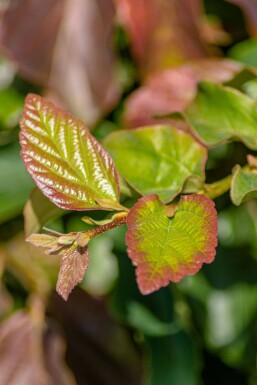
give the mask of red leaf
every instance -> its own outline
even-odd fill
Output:
[[[81,248],[74,243],[71,247],[67,248],[63,255],[62,255],[60,271],[59,272],[57,286],[56,288],[58,293],[62,296],[64,300],[67,300],[69,295],[72,290],[77,284],[81,282],[87,269],[89,261],[89,252],[88,247]]]
[[[27,169],[43,193],[54,203],[61,208],[74,210],[99,209],[115,209],[119,199],[119,188],[117,172],[110,156],[85,127],[84,123],[59,109],[45,99],[33,94],[28,94],[21,122],[20,142],[22,149],[21,154]]]
[[[124,120],[126,126],[130,128],[141,127],[139,126],[168,122],[177,125],[179,123],[170,120],[159,119],[155,116],[164,115],[174,112],[182,112],[193,99],[196,92],[197,84],[200,80],[204,80],[216,82],[225,82],[236,76],[234,75],[242,70],[242,65],[231,60],[206,59],[190,63],[174,69],[163,71],[150,77],[144,85],[132,93],[127,100],[125,107]],[[186,125],[180,123],[179,128],[187,129]]]
[[[103,114],[111,109],[119,97],[119,88],[115,78],[115,57],[112,46],[112,36],[114,23],[115,11],[112,0],[22,0],[7,1],[7,10],[4,14],[0,26],[0,44],[3,51],[7,52],[9,57],[15,61],[21,74],[30,81],[43,85],[47,96],[51,95],[51,98],[61,106],[68,109],[92,126]]]
[[[202,5],[200,0],[164,0],[160,1],[152,0],[116,0],[119,17],[127,32],[131,41],[132,51],[140,66],[141,72],[149,74],[161,69],[177,65],[189,59],[194,59],[209,56],[211,50],[203,40],[201,32],[201,25],[203,17],[203,12]]]

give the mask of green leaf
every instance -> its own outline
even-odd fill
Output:
[[[148,294],[162,287],[167,285],[170,281],[177,282],[182,279],[185,275],[194,274],[202,267],[203,262],[208,263],[213,261],[215,254],[215,248],[217,244],[217,216],[213,201],[202,195],[194,195],[182,196],[181,200],[176,210],[174,217],[170,218],[167,215],[167,207],[163,205],[156,195],[150,195],[139,200],[129,213],[127,219],[128,230],[126,238],[129,257],[136,266],[136,270],[137,280],[140,291],[144,294]]]
[[[254,39],[249,39],[245,41],[239,43],[233,46],[233,47],[229,52],[229,56],[234,59],[238,61],[249,65],[255,67],[257,67],[257,40],[256,38]]]
[[[1,179],[0,188],[0,223],[2,223],[13,218],[18,215],[22,214],[23,207],[29,197],[29,196],[34,184],[31,178],[26,171],[19,154],[20,148],[16,142],[2,148],[0,152],[0,181]]]
[[[62,256],[61,263],[61,267],[59,272],[57,285],[56,288],[58,293],[62,296],[64,300],[67,300],[70,293],[75,286],[82,281],[85,273],[87,269],[89,261],[89,251],[87,246],[82,248],[78,246],[75,243],[66,249]]]
[[[103,148],[89,132],[83,122],[62,111],[53,104],[40,96],[29,94],[26,99],[23,117],[20,123],[21,127],[20,140],[22,150],[21,154],[27,169],[41,190],[53,203],[62,208],[73,210],[103,209],[120,209],[118,177],[113,161]]]
[[[110,153],[114,160],[117,168],[121,175],[139,192],[143,195],[156,194],[165,202],[172,200],[182,189],[184,183],[190,176],[194,175],[204,179],[204,170],[207,157],[207,150],[191,136],[171,126],[165,125],[158,125],[132,130],[124,130],[112,133],[103,141],[104,145]]]
[[[185,115],[200,139],[208,146],[214,146],[229,140],[238,140],[244,142],[245,145],[252,149],[257,149],[257,113],[256,102],[247,96],[238,91],[231,88],[218,85],[212,83],[202,82],[199,86],[197,95],[195,101],[185,110]]]
[[[231,184],[231,188],[230,192],[232,201],[237,206],[246,201],[253,198],[257,198],[257,173],[253,171],[245,171],[238,165],[234,167],[233,176]]]
[[[49,221],[67,213],[67,211],[65,211],[60,208],[47,199],[37,187],[32,192],[29,199],[26,204],[24,210],[24,221],[25,235],[28,236],[33,233],[40,231],[43,226]]]
[[[179,332],[179,328],[172,322],[169,323],[163,322],[159,319],[145,306],[135,301],[133,301],[128,304],[128,320],[130,325],[139,330],[145,335],[154,337],[158,337],[175,334]]]
[[[149,365],[150,369],[149,384],[154,385],[197,385],[201,384],[200,373],[202,368],[200,354],[197,345],[190,335],[183,331],[179,332],[181,333],[169,336],[156,338],[146,338],[146,342],[150,353],[150,361]]]

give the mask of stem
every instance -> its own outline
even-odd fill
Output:
[[[233,174],[232,174],[216,182],[209,184],[204,184],[203,189],[198,192],[199,194],[203,194],[207,196],[212,199],[214,199],[222,195],[228,191],[230,190]],[[250,170],[250,169],[248,164],[244,166],[243,165],[242,170],[246,172]]]
[[[228,191],[229,191],[231,184],[232,179],[232,175],[228,175],[228,176],[218,181],[211,184],[205,184],[203,190],[199,191],[200,195],[202,193],[212,199],[214,199],[222,195]]]
[[[90,235],[90,239],[92,236],[92,238],[97,236],[101,234],[102,233],[117,227],[122,225],[126,223],[126,219],[128,214],[127,212],[124,212],[120,213],[119,217],[115,219],[111,222],[97,227],[91,230],[88,230],[84,232]]]

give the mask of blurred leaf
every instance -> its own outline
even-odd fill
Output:
[[[173,384],[186,385],[196,385],[200,384],[200,359],[196,344],[194,342],[185,332],[181,332],[173,336],[147,339],[148,344],[150,351],[150,373],[149,383],[152,385],[169,385]]]
[[[8,4],[1,23],[0,34],[0,43],[3,49],[18,65],[20,73],[29,80],[44,86],[47,96],[51,96],[55,101],[92,125],[107,111],[111,109],[118,99],[119,93],[114,76],[114,55],[112,47],[112,37],[114,18],[114,7],[111,0],[97,0],[93,2],[89,0],[66,1],[50,0],[43,1],[39,0],[24,0],[21,4],[19,0],[14,0]]]
[[[256,79],[246,82],[243,86],[243,91],[249,96],[256,101],[257,101],[257,79]]]
[[[83,248],[74,244],[66,249],[62,256],[61,263],[60,272],[59,270],[58,280],[56,288],[58,293],[62,296],[64,300],[67,300],[69,295],[72,290],[77,284],[81,282],[87,269],[89,261],[89,251],[86,245],[84,248]]]
[[[257,113],[256,102],[240,92],[231,88],[218,85],[212,83],[202,82],[199,86],[198,93],[195,100],[185,111],[185,115],[199,137],[204,143],[210,146],[214,146],[229,140],[236,140],[243,141],[245,145],[252,149],[257,149]]]
[[[88,292],[93,295],[105,295],[110,292],[119,274],[116,256],[112,253],[113,243],[111,238],[108,233],[104,233],[90,241],[89,246],[90,258],[90,262],[86,273],[85,278],[80,286]]]
[[[0,91],[0,129],[11,129],[18,125],[19,120],[21,113],[23,105],[23,96],[18,93],[14,87],[12,88],[8,88]]]
[[[104,301],[100,298],[95,298],[76,288],[71,294],[67,302],[62,301],[58,296],[53,296],[50,302],[50,307],[47,314],[54,323],[61,327],[66,337],[67,345],[67,349],[66,358],[69,365],[75,374],[78,385],[97,385],[101,384],[108,385],[143,385],[143,368],[144,364],[141,353],[136,345],[132,335],[125,327],[119,324],[111,317]]]
[[[22,149],[21,155],[28,170],[41,190],[53,203],[62,208],[75,210],[98,209],[114,209],[118,206],[119,195],[118,176],[113,161],[101,146],[85,127],[84,123],[59,109],[45,99],[33,94],[29,94],[26,99],[21,126],[20,141]]]
[[[118,15],[121,22],[129,36],[131,43],[131,48],[132,52],[140,66],[141,73],[148,74],[158,70],[177,65],[188,59],[204,57],[210,55],[212,51],[208,45],[204,42],[201,29],[203,18],[203,8],[201,2],[197,0],[166,0],[159,2],[152,0],[140,0],[136,2],[132,0],[116,0]]]
[[[1,21],[0,34],[0,42],[2,49],[7,52],[9,57],[13,59],[18,64],[20,73],[30,80],[44,84],[48,80],[55,43],[60,25],[63,6],[62,2],[55,0],[47,0],[43,2],[39,0],[32,1],[26,0],[21,3],[19,0],[14,0],[9,2],[4,13]],[[40,45],[40,51],[38,48]]]
[[[55,350],[51,350],[52,363],[50,373],[46,370],[43,347],[43,325],[23,310],[13,315],[2,323],[0,327],[0,383],[7,385],[22,385],[26,384],[49,385],[75,385],[75,380],[66,366],[63,361],[62,355],[61,346],[55,346]]]
[[[33,248],[33,250],[29,248],[27,243],[25,242],[23,233],[18,233],[15,237],[11,238],[3,247],[3,249],[6,254],[6,269],[11,271],[11,272],[21,283],[27,291],[31,294],[37,293],[44,298],[48,295],[50,291],[54,288],[58,272],[58,261],[51,256],[48,256],[42,253],[39,249]]]
[[[92,2],[91,0],[77,0],[74,4],[74,0],[68,0],[63,7],[62,21],[57,39],[54,53],[49,85],[50,89],[54,91],[58,99],[66,105],[75,114],[84,120],[91,126],[105,113],[112,109],[118,100],[120,91],[115,76],[115,58],[112,43],[112,37],[114,26],[114,22],[115,12],[112,0],[97,0]]]
[[[244,13],[246,17],[247,25],[249,33],[254,36],[257,35],[257,1],[255,0],[225,0],[240,7]]]
[[[257,241],[257,234],[256,217],[257,209],[255,201],[251,201],[244,204],[243,203],[240,207],[230,206],[225,210],[219,211],[218,220],[219,226],[218,224],[219,243],[224,246],[235,248],[239,248],[245,246],[254,246]]]
[[[201,80],[211,81],[221,83],[230,81],[237,74],[241,73],[243,69],[242,65],[234,61],[226,59],[201,59],[203,60],[192,61],[174,69],[170,69],[154,74],[148,78],[144,85],[130,94],[126,101],[124,115],[123,119],[126,126],[130,128],[134,128],[146,125],[155,124],[159,122],[164,123],[163,119],[158,118],[159,115],[165,115],[174,112],[182,112],[193,99],[196,93],[197,83]],[[179,126],[179,128],[188,129],[185,123],[175,121],[167,118],[168,121]]]
[[[5,57],[5,55],[1,56],[0,57],[0,90],[3,90],[9,87],[11,87],[11,85],[14,79],[16,72],[17,69],[15,64],[14,64]]]
[[[196,176],[200,179],[204,180],[204,168],[207,156],[206,149],[191,136],[171,126],[158,126],[146,127],[135,130],[124,130],[112,133],[105,138],[103,144],[110,153],[114,160],[118,170],[121,174],[136,190],[142,194],[146,194],[156,193],[165,202],[169,201],[180,192],[186,179],[192,175]]]
[[[137,266],[136,271],[137,281],[140,291],[144,294],[148,294],[166,285],[171,281],[176,282],[180,281],[185,275],[194,274],[201,268],[203,263],[211,263],[215,256],[215,248],[217,245],[217,223],[216,212],[213,201],[202,195],[194,195],[182,196],[180,203],[177,207],[173,218],[169,218],[166,213],[166,208],[160,201],[156,195],[152,195],[140,199],[136,205],[132,208],[128,215],[127,221],[128,229],[126,240],[128,248],[128,254],[133,263]]]
[[[33,186],[33,182],[26,171],[19,154],[20,148],[16,142],[0,149],[0,180],[2,181],[0,185],[0,224],[22,213],[23,206],[28,198]]]
[[[26,204],[24,210],[24,218],[25,236],[27,237],[33,233],[39,232],[44,225],[49,221],[67,213],[68,212],[63,210],[54,204],[47,198],[43,194],[38,188],[34,188],[31,194],[29,199]]]
[[[207,336],[210,344],[215,348],[219,348],[235,341],[245,330],[256,315],[257,309],[256,297],[257,293],[257,287],[244,284],[245,283],[238,283],[225,291],[213,291],[208,299],[208,313]]]
[[[244,41],[237,44],[231,48],[229,52],[229,56],[233,59],[238,61],[249,65],[255,67],[257,67],[257,39],[251,39]]]
[[[238,165],[234,167],[233,176],[231,184],[231,198],[233,203],[237,206],[246,201],[253,198],[257,198],[257,176],[256,172],[245,171]]]
[[[130,325],[139,330],[145,335],[155,337],[160,337],[175,334],[179,332],[178,327],[173,323],[166,323],[161,321],[145,306],[137,302],[132,301],[128,305],[128,321]]]

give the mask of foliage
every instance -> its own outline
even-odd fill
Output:
[[[256,61],[257,13],[252,0],[228,0],[223,2],[180,0],[157,2],[153,0],[127,0],[65,1],[36,2],[12,0],[3,11],[0,27],[0,173],[2,181],[0,188],[0,288],[0,366],[7,369],[0,372],[0,384],[19,385],[23,382],[45,385],[115,384],[128,385],[210,385],[214,384],[252,385],[256,383],[257,259],[257,152],[257,78]]]

